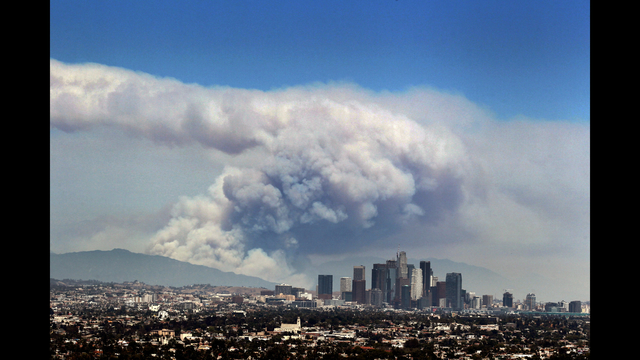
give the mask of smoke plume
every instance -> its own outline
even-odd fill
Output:
[[[197,146],[229,155],[230,163],[205,193],[198,196],[180,198],[172,209],[171,219],[150,241],[148,252],[244,274],[259,276],[272,281],[305,282],[304,276],[293,266],[295,257],[306,254],[349,251],[378,240],[407,226],[433,226],[456,219],[467,219],[474,210],[490,190],[483,172],[495,163],[476,159],[477,153],[487,144],[460,132],[480,134],[487,129],[473,129],[488,118],[485,112],[456,95],[434,95],[430,89],[418,94],[409,92],[399,100],[396,95],[374,94],[349,84],[334,84],[297,87],[267,92],[219,87],[207,87],[96,64],[69,65],[50,60],[50,126],[67,132],[85,131],[102,126],[119,128],[135,137],[144,137],[164,146]]]

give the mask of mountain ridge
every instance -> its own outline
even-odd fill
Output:
[[[56,254],[50,251],[50,277],[60,279],[71,279],[94,280],[106,282],[121,282],[137,280],[152,285],[175,286],[183,286],[195,284],[210,284],[216,286],[236,286],[274,288],[275,284],[260,278],[223,271],[208,266],[191,264],[159,255],[150,255],[132,252],[125,249],[116,248],[108,251],[96,250]]]

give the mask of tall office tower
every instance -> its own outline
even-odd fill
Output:
[[[355,301],[359,304],[366,304],[366,280],[353,280],[352,283],[352,293],[353,301]]]
[[[505,292],[503,295],[503,306],[506,307],[513,307],[513,295],[510,293],[509,292]]]
[[[401,291],[402,298],[401,303],[401,308],[403,309],[407,309],[411,308],[411,285],[403,285]]]
[[[284,295],[291,295],[292,293],[292,285],[285,284],[275,285],[275,295],[283,294]]]
[[[482,304],[486,306],[487,308],[491,308],[493,305],[493,295],[483,295],[482,298]]]
[[[393,260],[386,260],[386,292],[383,296],[385,297],[385,301],[390,304],[393,302],[396,296],[396,282],[398,269],[397,268],[397,261]]]
[[[528,310],[532,310],[531,311],[535,310],[536,304],[536,298],[535,294],[532,293],[528,293],[526,297],[525,304]]]
[[[333,277],[332,275],[318,275],[318,299],[332,299]]]
[[[361,265],[359,266],[354,266],[353,275],[353,280],[366,280],[365,277],[365,266]]]
[[[420,269],[413,269],[412,273],[411,282],[411,299],[413,300],[417,300],[422,297],[423,292],[422,288],[423,284],[422,277],[422,273]]]
[[[420,266],[422,277],[423,289],[421,297],[427,297],[429,292],[430,287],[432,286],[431,281],[431,268],[430,261],[420,261]]]
[[[351,300],[350,293],[351,295],[352,287],[352,279],[349,277],[341,277],[340,280],[340,293],[341,293],[340,297],[341,299],[346,301],[347,300],[347,296],[349,296],[349,300]]]
[[[453,309],[458,310],[463,308],[462,289],[462,275],[459,273],[446,273],[446,297],[448,305]]]
[[[582,308],[581,301],[575,300],[577,301],[571,301],[569,304],[569,312],[574,313],[580,313],[582,312]]]
[[[373,267],[371,277],[371,289],[380,289],[384,294],[386,290],[386,264],[382,264],[378,263],[379,264],[373,264]]]
[[[398,275],[397,273],[398,278],[408,278],[408,274],[407,261],[406,252],[402,251],[398,254],[397,258],[398,266]]]

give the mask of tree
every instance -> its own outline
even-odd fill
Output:
[[[404,347],[409,349],[413,349],[420,348],[421,346],[420,342],[416,339],[409,339],[411,340],[407,340],[404,344]]]

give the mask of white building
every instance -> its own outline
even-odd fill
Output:
[[[352,290],[352,278],[350,277],[341,277],[340,280],[340,292],[351,292]]]
[[[281,327],[277,328],[274,329],[275,332],[287,332],[300,333],[301,331],[301,324],[299,316],[297,319],[297,323],[295,324],[287,324],[283,323],[282,322]]]
[[[412,272],[411,283],[411,300],[415,300],[419,299],[422,295],[423,285],[422,273],[421,269],[418,269],[414,268]]]

